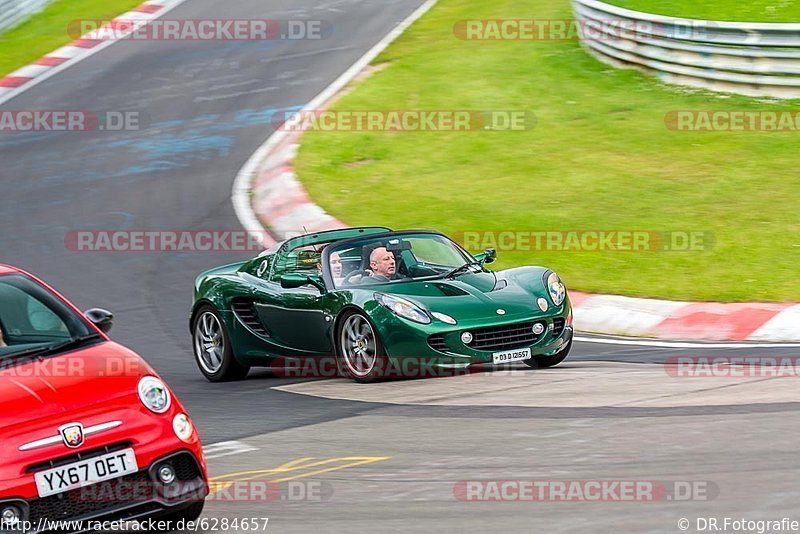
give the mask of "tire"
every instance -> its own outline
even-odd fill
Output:
[[[164,521],[170,521],[172,526],[176,529],[182,520],[184,530],[186,530],[186,523],[192,521],[196,521],[202,514],[204,507],[205,501],[198,501],[180,509],[168,512],[160,516],[157,520]]]
[[[192,328],[192,343],[195,360],[202,374],[211,382],[219,382],[239,380],[245,378],[249,371],[249,366],[242,365],[235,358],[228,333],[225,324],[218,311],[213,307],[207,304],[201,306],[196,313]]]
[[[360,383],[369,383],[377,381],[383,378],[387,369],[388,361],[384,348],[374,326],[367,316],[358,310],[345,313],[339,322],[336,335],[336,343],[337,365],[341,376],[348,377]]]
[[[571,339],[565,348],[553,355],[549,356],[537,356],[523,362],[531,368],[548,368],[559,364],[567,357],[571,349],[572,343]]]

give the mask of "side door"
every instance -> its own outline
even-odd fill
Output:
[[[273,272],[267,280],[262,279],[253,285],[253,303],[255,312],[274,344],[289,349],[314,354],[329,354],[332,350],[330,331],[333,322],[332,317],[327,311],[325,305],[328,300],[318,289],[310,285],[289,289],[282,288],[280,284],[280,272]]]

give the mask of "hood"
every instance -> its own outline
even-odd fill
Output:
[[[426,307],[431,311],[444,313],[457,319],[458,321],[499,317],[497,310],[503,310],[503,320],[518,318],[528,319],[537,315],[544,315],[538,308],[536,301],[539,296],[546,296],[540,275],[545,271],[538,271],[521,278],[514,273],[509,273],[508,277],[505,272],[465,274],[451,280],[443,279],[376,286],[374,291],[406,297]]]
[[[17,365],[5,364],[0,371],[0,431],[19,428],[20,423],[33,424],[40,420],[65,415],[78,416],[84,411],[90,410],[95,411],[105,403],[127,396],[136,398],[138,381],[142,376],[154,373],[148,364],[133,352],[113,342],[107,341],[81,349],[54,356],[26,361]]]

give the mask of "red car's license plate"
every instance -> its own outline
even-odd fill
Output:
[[[139,471],[133,449],[129,448],[121,451],[110,453],[40,472],[35,474],[35,480],[39,497],[49,496],[92,484],[121,477]]]

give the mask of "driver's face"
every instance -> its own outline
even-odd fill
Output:
[[[372,254],[371,269],[375,274],[390,277],[395,274],[395,262],[394,255],[383,247],[378,247]]]

